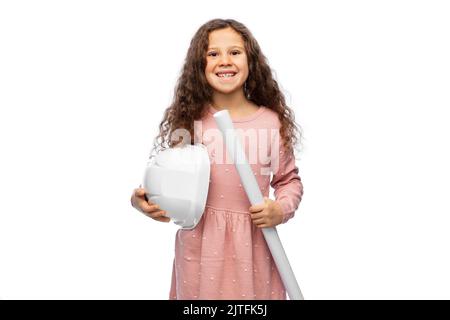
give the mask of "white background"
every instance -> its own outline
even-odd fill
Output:
[[[213,18],[233,18],[244,23],[256,37],[304,131],[304,148],[298,163],[305,190],[304,198],[294,219],[277,229],[306,299],[450,299],[450,293],[450,228],[449,181],[450,33],[449,4],[445,1],[220,1],[1,1],[0,6],[0,299],[168,299],[176,226],[154,221],[133,209],[129,200],[133,189],[139,185],[151,146],[164,110],[171,102],[174,87],[192,36],[202,24]]]

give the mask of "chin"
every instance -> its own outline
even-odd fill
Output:
[[[223,94],[228,94],[238,91],[242,89],[242,87],[228,88],[223,88],[213,87],[214,91],[216,91]]]
[[[243,84],[232,86],[228,86],[220,85],[214,84],[216,85],[210,86],[216,91],[222,93],[226,93],[226,94],[235,92],[241,90],[243,90]]]

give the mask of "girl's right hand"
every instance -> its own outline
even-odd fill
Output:
[[[133,192],[131,199],[131,205],[136,209],[146,215],[157,221],[164,222],[169,222],[170,218],[165,216],[166,212],[160,209],[157,204],[147,200],[145,194],[145,188],[136,188]]]

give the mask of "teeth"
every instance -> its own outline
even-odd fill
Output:
[[[220,74],[217,76],[222,77],[231,77],[235,75],[233,74]]]

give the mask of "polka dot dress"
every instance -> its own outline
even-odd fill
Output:
[[[221,299],[240,300],[268,299],[286,300],[286,292],[275,264],[266,243],[261,230],[253,224],[248,210],[251,206],[234,165],[226,160],[227,153],[222,141],[218,149],[217,139],[221,140],[216,124],[212,116],[217,110],[209,106],[208,111],[202,120],[201,142],[207,147],[211,163],[211,173],[207,204],[201,220],[193,230],[178,229],[175,239],[175,255],[173,263],[172,280],[169,299],[194,300]],[[269,186],[274,187],[274,193],[284,212],[283,224],[292,217],[300,202],[303,190],[294,157],[282,151],[282,147],[278,144],[275,149],[269,138],[267,143],[266,158],[260,156],[253,164],[249,155],[249,144],[242,143],[263,196],[269,197]],[[249,116],[233,120],[235,129],[279,130],[280,125],[276,113],[262,105],[257,111]],[[274,156],[279,168],[273,168]],[[271,181],[270,172],[274,173]],[[272,148],[276,153],[275,157]]]

